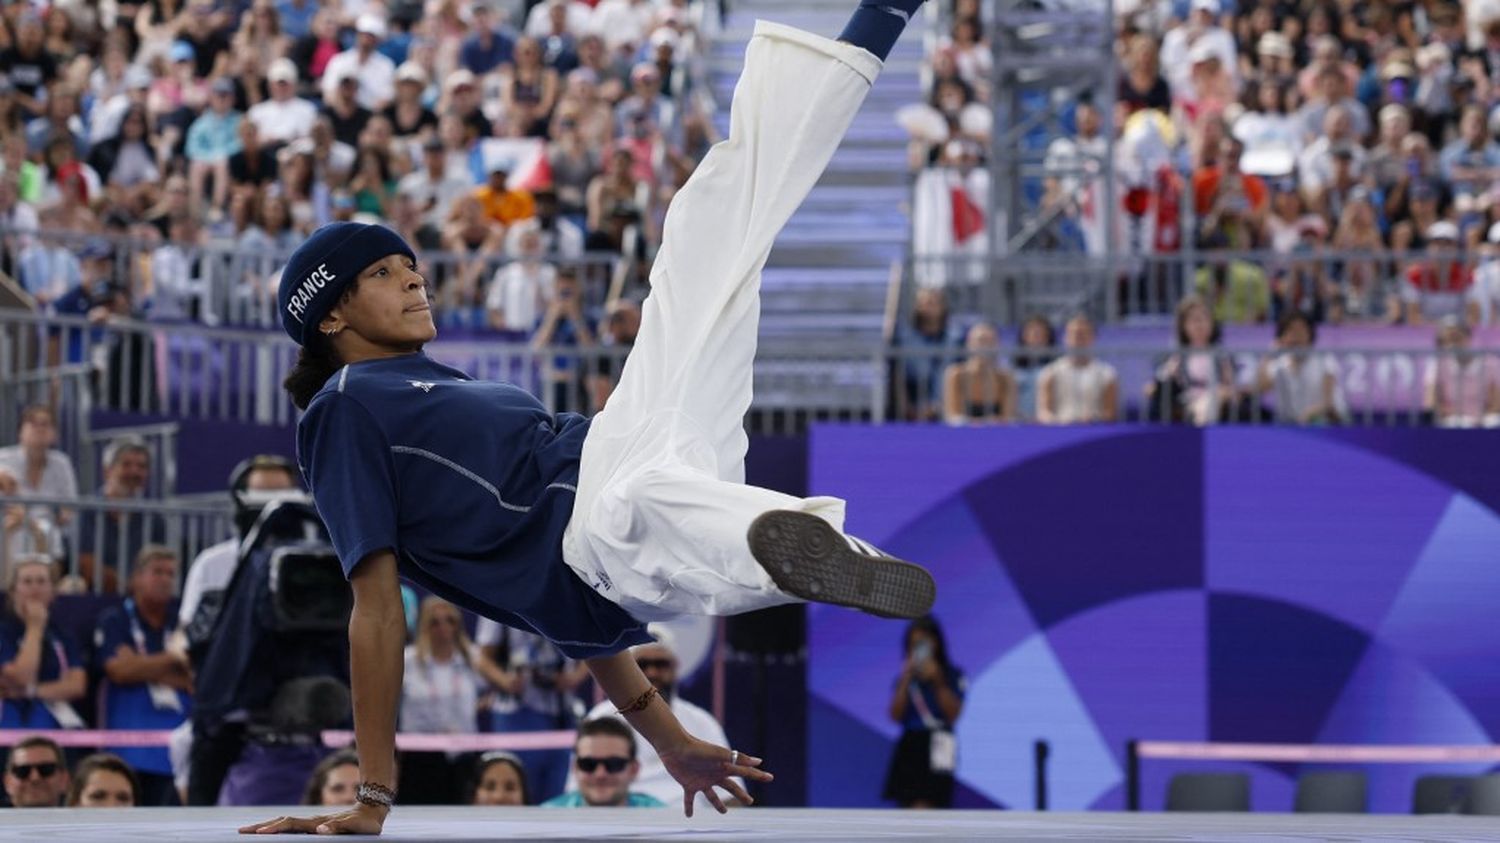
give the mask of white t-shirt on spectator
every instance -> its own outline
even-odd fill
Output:
[[[556,221],[555,230],[542,232],[544,250],[547,254],[567,258],[578,258],[584,253],[585,235],[578,225],[567,218],[559,217]]]
[[[577,38],[581,38],[589,33],[594,10],[585,3],[567,0],[566,5],[567,9],[565,25],[568,32]],[[525,25],[525,34],[534,38],[546,38],[552,33],[549,9],[553,2],[548,2],[540,3],[531,9]]]
[[[36,485],[28,485],[25,453],[20,445],[0,447],[0,466],[17,479],[20,496],[30,496],[71,499],[78,497],[76,472],[69,456],[60,450],[48,450],[45,466]],[[43,511],[50,511],[50,507],[42,507]]]
[[[555,286],[556,268],[550,264],[542,263],[527,264],[521,261],[514,261],[498,269],[493,277],[486,300],[486,309],[503,311],[506,326],[511,329],[529,331],[536,327],[542,316],[545,300],[550,297]]]
[[[1067,355],[1048,364],[1041,372],[1040,378],[1050,380],[1055,424],[1078,424],[1102,421],[1102,404],[1107,388],[1117,380],[1116,370],[1108,363],[1092,358],[1079,366]]]
[[[1333,179],[1333,159],[1332,150],[1336,145],[1326,135],[1317,139],[1304,149],[1298,160],[1298,177],[1302,189],[1309,194],[1317,191]],[[1363,172],[1367,154],[1363,147],[1354,144],[1349,146],[1352,156],[1352,171],[1357,174]]]
[[[1192,64],[1188,57],[1189,50],[1198,43],[1206,43],[1218,55],[1221,65],[1233,78],[1237,78],[1237,50],[1233,37],[1221,27],[1213,26],[1202,31],[1198,38],[1189,42],[1187,26],[1178,26],[1165,34],[1159,53],[1159,61],[1162,73],[1175,97],[1189,96],[1192,91],[1191,78]]]
[[[1337,366],[1328,355],[1311,353],[1306,355],[1298,366],[1290,354],[1279,355],[1271,361],[1269,367],[1276,403],[1276,416],[1278,421],[1288,423],[1302,423],[1304,416],[1312,409],[1324,403],[1323,385],[1327,376],[1332,375],[1336,378],[1338,373]],[[1335,388],[1333,409],[1341,412],[1339,396]]]
[[[1500,324],[1500,258],[1495,258],[1481,264],[1475,272],[1474,281],[1468,296],[1478,307],[1478,324],[1486,326]]]
[[[612,53],[625,44],[642,45],[649,32],[655,15],[655,6],[649,2],[636,3],[631,0],[602,0],[594,9],[591,22],[592,32],[602,38]]]
[[[654,747],[636,732],[637,757],[640,767],[638,777],[631,787],[632,791],[648,794],[670,805],[681,804],[683,788],[667,771]],[[722,726],[708,711],[674,694],[670,706],[673,713],[688,733],[708,743],[728,747],[728,741]],[[605,717],[624,718],[616,713],[614,705],[607,700],[595,706],[585,717],[585,721]],[[568,781],[565,791],[569,792],[577,790],[575,765],[570,760]],[[696,804],[701,807],[708,804],[706,797],[699,793]],[[733,778],[743,786],[743,780],[739,777]]]
[[[1500,385],[1500,359],[1486,352],[1471,350],[1467,359],[1460,363],[1456,355],[1450,353],[1430,362],[1424,376],[1424,385],[1429,391],[1439,387],[1448,412],[1436,419],[1437,426],[1462,428],[1498,426],[1500,420],[1486,413],[1490,391]]]
[[[382,109],[395,98],[395,66],[393,60],[381,53],[374,51],[362,62],[357,49],[350,49],[336,55],[328,61],[322,78],[321,89],[325,102],[333,98],[340,80],[345,73],[352,73],[360,81],[356,100],[361,107],[374,111]]]
[[[208,285],[204,279],[192,276],[193,260],[186,251],[176,244],[169,243],[153,250],[150,263],[153,291],[151,298],[150,318],[164,320],[187,319],[193,314],[191,304],[196,298],[200,303],[199,315],[204,316],[209,315],[203,299],[208,292]]]
[[[477,731],[477,707],[481,680],[470,663],[456,652],[445,661],[420,660],[415,645],[406,647],[404,658],[405,664],[399,720],[401,731],[435,734],[469,734]],[[471,660],[478,657],[477,650],[469,655]]]
[[[238,539],[229,539],[206,548],[197,555],[188,569],[181,595],[179,610],[179,625],[185,627],[191,622],[205,594],[226,589],[233,576],[239,561],[240,543]]]
[[[252,106],[246,116],[258,128],[258,136],[263,145],[287,142],[308,136],[317,118],[317,108],[310,102],[296,96],[283,101],[269,99]]]
[[[439,228],[446,223],[453,203],[473,190],[473,185],[467,175],[449,170],[436,179],[425,169],[420,169],[402,178],[398,185],[398,193],[413,198],[419,207],[426,207],[430,201],[436,203],[423,215],[426,222]]]

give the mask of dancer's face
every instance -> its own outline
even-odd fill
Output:
[[[357,288],[337,304],[318,327],[324,334],[334,330],[342,356],[348,361],[374,356],[381,352],[414,350],[435,337],[437,332],[432,317],[427,281],[417,270],[415,262],[404,255],[395,254],[372,263],[357,276]]]
[[[576,747],[575,768],[580,791],[587,803],[592,806],[619,806],[625,804],[630,786],[638,773],[639,763],[629,757],[629,744],[624,738],[613,735],[589,735],[580,739]],[[579,764],[586,760],[599,762],[590,773]],[[608,771],[611,764],[621,768],[615,772]]]

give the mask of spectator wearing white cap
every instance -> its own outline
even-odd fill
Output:
[[[409,60],[397,67],[396,77],[395,100],[382,114],[390,121],[394,137],[398,139],[423,141],[436,129],[438,122],[436,114],[424,104],[424,96],[429,83],[428,74],[419,63]]]
[[[1407,324],[1416,325],[1434,323],[1450,318],[1464,319],[1476,315],[1477,306],[1470,297],[1473,276],[1458,251],[1459,230],[1455,224],[1446,220],[1437,220],[1426,229],[1427,252],[1408,268],[1401,294],[1402,304],[1401,316]]]
[[[1295,75],[1295,51],[1289,38],[1283,33],[1276,31],[1268,31],[1261,35],[1256,44],[1256,54],[1260,79],[1281,84]]]
[[[1216,23],[1221,10],[1219,0],[1192,0],[1189,18],[1184,24],[1167,32],[1163,39],[1160,52],[1160,64],[1174,96],[1181,97],[1189,95],[1192,89],[1191,82],[1192,67],[1188,54],[1195,45],[1202,43],[1218,55],[1220,64],[1230,74],[1237,73],[1237,50],[1233,36]]]
[[[1474,317],[1476,325],[1489,326],[1500,324],[1500,221],[1490,227],[1482,250],[1483,258],[1475,273],[1474,282],[1470,291],[1470,312]]]
[[[282,144],[309,135],[317,116],[317,109],[313,104],[297,95],[298,72],[296,66],[290,59],[282,58],[272,63],[267,75],[271,95],[270,99],[258,103],[249,110],[248,119],[258,127],[260,140],[268,144]]]
[[[329,60],[323,75],[322,90],[325,99],[331,98],[344,74],[353,74],[358,81],[357,99],[360,106],[373,111],[380,111],[387,107],[395,96],[395,78],[396,68],[394,62],[376,49],[387,36],[386,24],[383,18],[371,13],[359,15],[355,24],[356,38],[354,47],[338,54]]]
[[[478,80],[468,69],[460,67],[449,74],[444,82],[443,96],[437,106],[437,112],[443,116],[457,119],[465,128],[468,139],[462,143],[463,159],[467,161],[467,147],[470,140],[492,136],[493,124],[483,111]],[[456,160],[450,163],[456,166],[468,166],[462,161]],[[438,119],[438,127],[441,132],[442,119]],[[454,144],[455,150],[461,144]]]
[[[661,697],[668,702],[672,711],[688,733],[701,739],[721,745],[728,745],[723,727],[710,712],[682,698],[677,689],[679,663],[671,630],[659,624],[651,624],[647,630],[658,640],[631,649],[636,662]],[[632,789],[671,804],[681,800],[682,789],[666,770],[654,748],[637,734],[637,759],[641,768]],[[604,717],[623,719],[616,711],[615,706],[607,700],[598,704],[583,718],[584,722]],[[575,765],[570,764],[567,791],[575,790],[577,786]],[[699,807],[708,805],[706,798],[700,793],[697,798]]]

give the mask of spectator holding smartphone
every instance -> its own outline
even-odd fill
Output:
[[[963,708],[966,681],[961,671],[950,662],[941,628],[936,619],[930,615],[911,622],[906,629],[903,648],[905,661],[890,704],[890,717],[904,728],[888,768],[883,797],[905,808],[946,808],[952,805],[956,759],[956,744],[953,728]]]

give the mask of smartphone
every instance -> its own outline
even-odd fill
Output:
[[[914,662],[925,662],[931,659],[933,654],[932,644],[928,641],[920,641],[913,647],[912,656]]]

